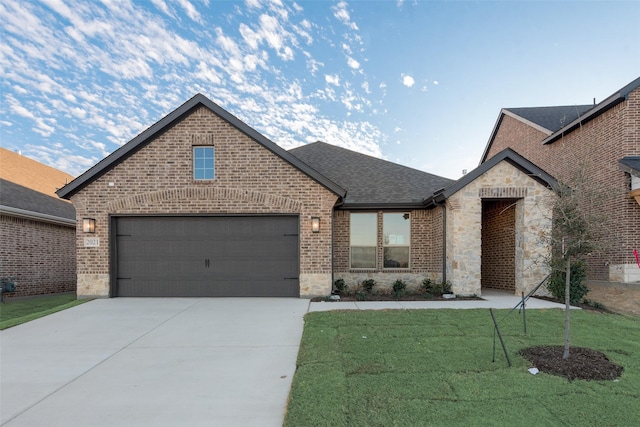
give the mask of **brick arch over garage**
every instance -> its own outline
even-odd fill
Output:
[[[145,206],[170,201],[183,201],[187,200],[204,201],[211,201],[218,200],[242,202],[252,206],[263,206],[274,212],[298,213],[302,212],[302,202],[283,197],[251,190],[223,187],[199,187],[193,186],[176,189],[169,189],[131,196],[110,202],[107,206],[108,212],[117,213],[131,211],[140,206]],[[203,208],[207,210],[206,204]]]

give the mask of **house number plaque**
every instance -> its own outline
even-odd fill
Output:
[[[100,245],[100,239],[97,237],[85,237],[84,240],[84,247],[99,247]]]

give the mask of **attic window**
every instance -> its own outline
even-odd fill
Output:
[[[195,180],[212,180],[215,178],[214,159],[214,147],[210,146],[195,146],[193,149],[193,175]]]

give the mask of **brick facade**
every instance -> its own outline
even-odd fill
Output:
[[[5,294],[3,298],[9,298],[68,292],[74,292],[76,288],[76,253],[74,231],[73,227],[64,226],[4,215],[0,215],[0,233],[2,240],[0,247],[0,277],[16,277],[18,284],[15,292]]]
[[[633,253],[634,248],[640,249],[640,206],[630,195],[630,175],[618,169],[618,160],[626,156],[637,156],[640,152],[640,89],[636,89],[629,94],[627,99],[552,143],[545,145],[540,144],[547,135],[518,120],[507,115],[503,116],[487,154],[486,160],[509,147],[561,181],[572,182],[571,174],[584,173],[592,187],[598,202],[586,207],[606,219],[606,227],[609,231],[604,250],[588,259],[590,280],[631,281],[640,281],[640,271],[637,267]],[[635,276],[626,274],[627,269],[636,272]]]
[[[176,124],[130,156],[84,187],[71,197],[79,220],[88,217],[96,219],[96,237],[100,238],[100,246],[95,248],[84,247],[84,238],[88,236],[79,227],[76,234],[78,248],[78,296],[108,296],[110,291],[110,270],[109,235],[111,215],[254,214],[294,214],[300,217],[300,296],[329,294],[331,286],[331,228],[333,208],[338,196],[258,143],[204,106],[200,106]],[[211,181],[197,181],[193,179],[192,162],[192,149],[193,145],[213,145],[215,149],[215,179]],[[317,216],[321,218],[320,233],[312,233],[310,219]]]
[[[377,268],[373,269],[350,269],[350,211],[340,210],[334,212],[334,279],[344,279],[346,284],[352,289],[356,288],[364,279],[374,279],[380,289],[390,289],[394,281],[400,279],[405,281],[410,288],[416,289],[426,277],[435,280],[442,280],[442,208],[427,210],[410,210],[410,269],[383,269],[383,235],[382,228],[384,211],[377,211],[378,223],[378,235]]]

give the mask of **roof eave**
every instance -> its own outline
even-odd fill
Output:
[[[424,209],[425,207],[423,201],[417,201],[415,202],[399,202],[389,203],[367,202],[346,202],[338,207],[341,210],[407,210]]]
[[[54,224],[59,225],[75,227],[77,220],[42,213],[33,211],[26,210],[4,205],[0,205],[0,214],[21,218]]]
[[[545,138],[542,142],[543,145],[550,144],[560,139],[565,135],[575,130],[584,124],[592,120],[612,108],[628,99],[629,94],[640,87],[640,77],[639,77],[618,91],[601,102],[582,116],[580,116],[563,128]]]

